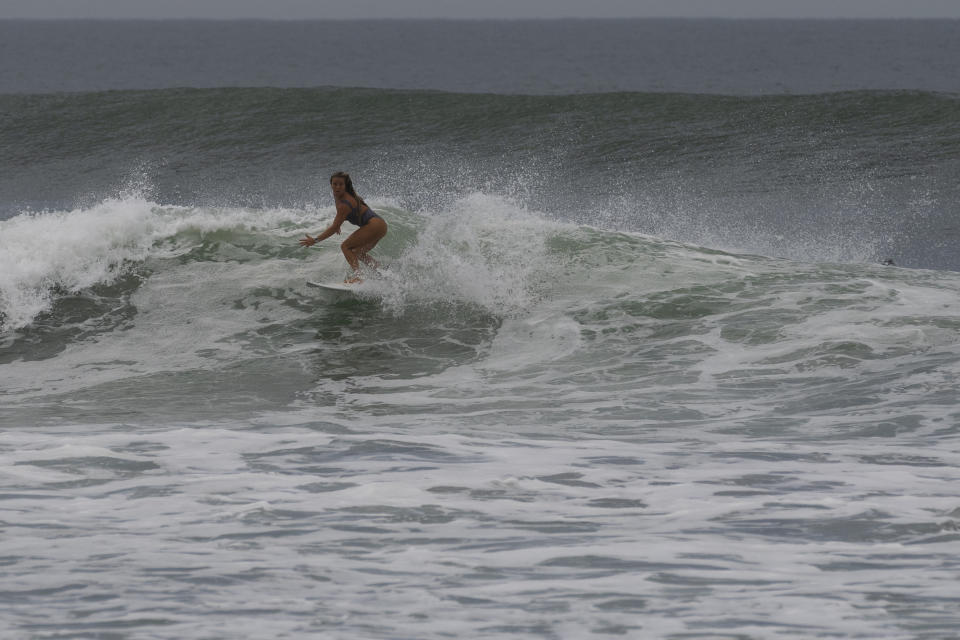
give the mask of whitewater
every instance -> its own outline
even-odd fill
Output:
[[[130,197],[64,216],[75,256],[56,251],[45,272],[73,274],[62,286],[89,291],[59,297],[44,315],[4,339],[2,447],[8,562],[6,633],[30,638],[114,632],[133,637],[256,637],[366,637],[672,635],[783,637],[914,637],[920,620],[945,634],[955,614],[958,453],[955,446],[957,275],[873,265],[814,265],[707,250],[657,239],[548,221],[503,199],[474,195],[429,218],[371,200],[391,221],[389,280],[375,282],[363,299],[316,294],[304,282],[346,273],[334,246],[307,253],[294,244],[321,211],[184,210]],[[10,322],[45,302],[40,294],[7,313]],[[103,263],[136,265],[106,278]],[[47,224],[51,216],[15,219],[22,225]],[[24,237],[50,237],[34,228]]]

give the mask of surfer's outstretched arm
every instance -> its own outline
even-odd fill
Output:
[[[335,234],[340,234],[342,223],[346,220],[346,216],[350,210],[343,205],[338,203],[336,217],[332,223],[322,232],[312,239],[307,233],[304,238],[298,241],[300,245],[308,247],[324,240]]]

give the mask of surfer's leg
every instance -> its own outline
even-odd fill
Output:
[[[387,233],[387,223],[381,218],[374,218],[351,234],[341,245],[341,249],[345,257],[355,274],[351,281],[359,280],[359,264],[361,260],[366,264],[373,267],[378,267],[378,263],[367,255]]]
[[[369,250],[373,248],[372,246],[367,246],[357,251],[357,257],[368,266],[376,269],[380,267],[379,263],[374,259],[368,255]]]

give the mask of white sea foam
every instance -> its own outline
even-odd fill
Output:
[[[338,251],[295,249],[296,235],[331,211],[158,210],[144,264],[150,274],[126,295],[135,310],[123,324],[64,340],[59,351],[3,363],[0,472],[4,485],[4,630],[83,635],[134,628],[145,637],[610,637],[728,636],[900,640],[927,630],[942,635],[957,627],[954,554],[960,517],[955,379],[959,375],[954,274],[803,264],[713,253],[645,237],[550,223],[505,201],[474,194],[431,219],[398,210],[391,218],[394,242],[381,250],[395,261],[369,296],[329,299],[307,291],[304,280],[344,269]],[[412,276],[428,237],[439,246],[430,281]]]
[[[18,216],[0,223],[0,309],[6,326],[21,327],[28,323],[39,313],[49,308],[52,296],[51,287],[58,285],[70,291],[98,283],[109,282],[117,275],[118,267],[126,260],[140,260],[146,256],[154,238],[150,222],[152,206],[144,201],[108,200],[91,209]]]
[[[225,428],[153,430],[144,433],[63,431],[30,439],[35,464],[56,459],[78,482],[69,489],[53,487],[61,478],[18,480],[19,497],[5,501],[23,516],[7,527],[6,555],[15,557],[16,576],[6,589],[52,595],[10,612],[15,626],[53,619],[63,632],[79,627],[61,615],[62,604],[80,596],[90,601],[83,624],[105,629],[139,617],[165,618],[165,632],[189,637],[245,631],[246,637],[320,633],[347,638],[362,629],[371,637],[473,635],[517,636],[534,632],[599,637],[605,629],[630,629],[643,634],[689,634],[721,626],[748,636],[776,629],[777,637],[904,637],[889,603],[905,592],[928,600],[917,613],[941,626],[951,615],[937,600],[956,596],[948,589],[951,521],[958,454],[897,446],[898,455],[922,454],[937,465],[867,465],[863,457],[891,453],[889,443],[855,443],[825,448],[816,443],[788,446],[727,437],[683,445],[667,440],[548,439],[424,433],[378,427],[334,436],[306,428],[271,428],[266,417],[258,430]],[[98,471],[94,461],[131,458],[152,463],[133,474],[121,463]],[[0,438],[4,453],[27,442],[25,432]],[[188,602],[178,596],[184,588],[202,590]]]

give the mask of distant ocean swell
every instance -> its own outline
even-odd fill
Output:
[[[829,136],[840,136],[855,158],[871,155],[864,142],[880,143],[872,157],[892,161],[933,148],[929,163],[951,158],[958,145],[960,96],[918,91],[860,91],[812,95],[742,96],[648,93],[615,93],[547,96],[464,94],[425,91],[328,88],[306,89],[184,89],[0,96],[6,162],[29,162],[99,153],[105,158],[117,153],[128,159],[147,149],[157,153],[246,154],[245,160],[255,159],[258,152],[271,157],[329,151],[345,142],[366,150],[376,146],[424,145],[431,141],[458,142],[470,150],[519,150],[508,141],[564,146],[576,142],[580,150],[617,161],[634,158],[641,145],[656,145],[647,152],[671,161],[723,150],[757,149],[757,145],[776,142],[797,150],[830,149]],[[921,149],[892,151],[909,138],[924,145]],[[564,132],[563,140],[552,139]]]

